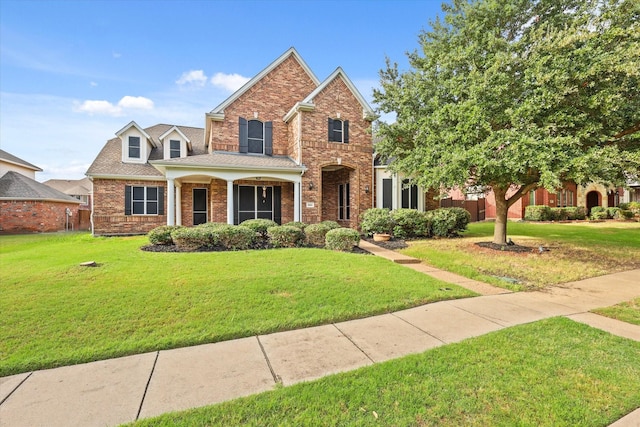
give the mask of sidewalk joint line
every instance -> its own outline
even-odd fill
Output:
[[[368,354],[353,341],[351,337],[346,334],[334,323],[332,325],[346,338],[374,364],[376,363]]]
[[[260,348],[262,352],[268,367],[270,371],[275,383],[278,384],[282,384],[282,380],[279,375],[277,375],[272,366],[270,362],[269,358],[263,345],[258,335],[256,335],[256,338]]]
[[[159,352],[161,351],[157,351],[156,354],[152,368],[144,391],[136,416],[135,420],[138,420],[140,416],[141,412],[151,380],[159,357]]]
[[[18,389],[33,373],[33,371],[32,371],[21,381],[20,382],[6,397],[0,401],[0,405],[1,405]]]
[[[397,316],[398,315],[394,312],[395,313],[389,313],[393,316],[411,326],[423,333],[437,340],[443,344],[448,344],[447,342],[442,339],[423,329],[417,326],[405,319],[401,317]]]

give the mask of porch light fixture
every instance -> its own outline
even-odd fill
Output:
[[[262,194],[263,202],[264,204],[264,199],[265,201],[267,196],[266,191],[266,186],[262,186]]]
[[[368,194],[370,190],[370,189],[369,185],[365,185],[365,193],[366,193]]]
[[[314,187],[313,182],[310,181],[308,185],[308,189],[311,190],[313,190]]]

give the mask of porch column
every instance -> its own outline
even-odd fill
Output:
[[[176,225],[182,225],[182,218],[181,211],[182,213],[181,204],[181,185],[180,181],[175,183],[176,191],[175,198],[176,202],[175,207],[176,205]]]
[[[233,225],[234,221],[233,215],[234,215],[233,191],[233,180],[229,180],[228,182],[227,180],[227,223]]]
[[[301,183],[299,182],[294,182],[294,221],[299,222],[301,222]]]
[[[167,178],[167,225],[171,226],[175,224],[175,194],[174,179],[170,178]]]

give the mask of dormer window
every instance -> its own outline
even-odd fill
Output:
[[[129,136],[128,141],[128,157],[130,158],[139,159],[140,157],[140,137],[136,136]]]
[[[170,158],[177,158],[181,157],[181,142],[178,140],[170,140],[170,145],[169,150]]]
[[[272,138],[273,127],[272,122],[262,122],[258,120],[247,120],[241,117],[239,119],[239,151],[242,153],[246,153],[272,155],[273,151],[273,136]]]
[[[328,141],[330,142],[349,143],[349,120],[344,120],[328,118]]]

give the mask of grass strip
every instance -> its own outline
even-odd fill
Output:
[[[606,426],[640,406],[640,343],[615,336],[565,318],[554,318],[499,331],[483,336],[346,373],[331,376],[212,406],[165,415],[131,424],[137,426],[290,426],[311,425],[334,426],[412,425],[419,426]]]
[[[592,312],[611,318],[632,324],[640,326],[640,298],[637,298],[630,301],[622,303],[609,307],[592,310]]]

